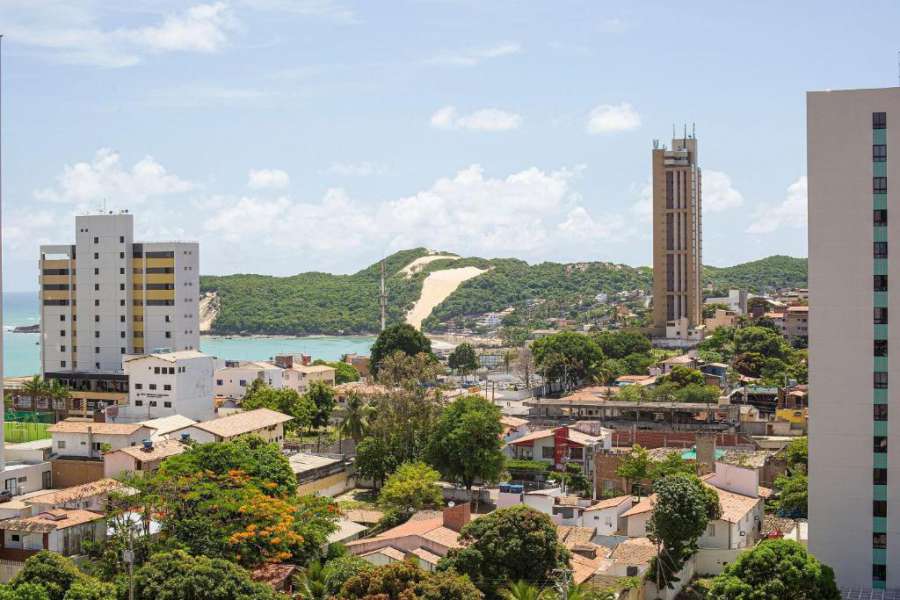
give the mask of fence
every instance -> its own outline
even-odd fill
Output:
[[[7,583],[24,568],[25,562],[21,561],[1,559],[0,562],[0,583]]]
[[[6,421],[4,424],[4,441],[8,443],[22,443],[52,437],[47,431],[48,423],[20,421]]]

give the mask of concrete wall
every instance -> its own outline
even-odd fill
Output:
[[[700,548],[694,557],[695,565],[695,572],[700,576],[714,576],[722,573],[727,565],[734,561],[745,549],[722,549]]]
[[[55,488],[65,488],[92,482],[104,478],[104,472],[103,462],[99,460],[51,459],[52,475],[52,483]]]
[[[346,472],[336,474],[314,481],[308,482],[298,486],[296,492],[298,496],[308,495],[327,496],[335,497],[354,487],[355,480]]]

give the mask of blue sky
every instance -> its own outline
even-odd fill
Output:
[[[517,257],[529,260],[605,260],[638,265],[650,261],[647,185],[652,139],[668,143],[673,124],[696,123],[705,182],[704,257],[707,264],[727,265],[776,253],[806,256],[804,91],[814,89],[897,85],[896,27],[900,5],[889,2],[642,2],[638,3],[441,0],[225,0],[221,2],[0,0],[0,21],[4,30],[4,271],[6,290],[35,289],[37,244],[72,240],[74,214],[102,206],[134,212],[140,238],[200,240],[202,273],[251,272],[289,274],[307,270],[353,272],[392,250],[421,245],[468,255]]]

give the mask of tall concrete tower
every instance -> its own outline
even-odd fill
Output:
[[[653,311],[654,329],[657,335],[671,335],[674,330],[681,336],[689,329],[701,324],[703,299],[701,290],[702,268],[701,173],[698,163],[697,139],[692,135],[673,139],[671,149],[657,148],[652,149],[653,237]]]

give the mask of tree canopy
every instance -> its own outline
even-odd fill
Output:
[[[539,371],[545,373],[548,379],[558,381],[567,386],[577,384],[596,375],[602,366],[604,359],[603,352],[600,347],[590,336],[575,332],[563,331],[534,341],[531,346],[535,361]]]
[[[431,435],[425,456],[447,479],[460,483],[469,491],[476,480],[496,482],[503,471],[504,460],[501,438],[502,432],[500,409],[482,396],[466,395],[455,400],[444,409]]]
[[[482,600],[483,596],[467,577],[451,572],[441,572],[429,573],[421,569],[410,559],[363,571],[346,582],[341,590],[340,599],[345,600]]]
[[[451,353],[448,358],[448,366],[452,369],[457,371],[463,375],[465,375],[478,369],[479,365],[478,357],[473,347],[469,344],[464,342],[458,345]]]
[[[302,430],[311,426],[316,412],[316,407],[307,395],[301,396],[296,390],[289,388],[275,389],[267,385],[260,380],[255,380],[246,393],[241,403],[241,409],[246,410],[251,410],[259,408],[266,408],[292,416],[293,420],[286,422],[284,426],[286,431]]]
[[[441,489],[437,484],[439,473],[424,463],[419,462],[405,463],[392,473],[381,490],[378,499],[379,505],[389,511],[406,514],[426,508],[435,508],[443,505],[443,494]]]
[[[430,340],[419,331],[411,325],[404,323],[387,327],[379,334],[370,351],[370,362],[373,373],[377,375],[383,360],[398,351],[410,356],[414,356],[422,352],[433,357]]]
[[[148,562],[135,571],[135,600],[234,600],[238,598],[245,600],[277,600],[280,596],[264,584],[254,582],[246,571],[227,560],[202,556],[192,556],[180,550],[153,555]]]
[[[499,509],[472,521],[462,528],[460,538],[461,548],[452,549],[437,567],[441,570],[454,570],[469,577],[488,599],[498,598],[500,591],[507,583],[520,580],[534,582],[547,580],[556,568],[566,565],[570,556],[568,551],[557,540],[556,527],[548,516],[523,505]]]
[[[747,552],[743,552],[714,579],[709,594],[709,600],[754,600],[764,598],[790,598],[796,600],[838,600],[842,597],[836,585],[833,570],[820,562],[800,544],[791,540],[766,540]]]

